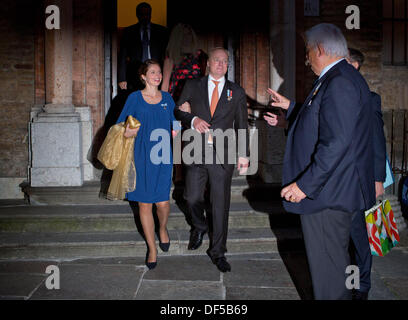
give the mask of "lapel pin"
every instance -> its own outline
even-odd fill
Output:
[[[309,106],[311,105],[315,96],[318,92],[319,89],[321,85],[321,84],[320,82],[314,91],[312,97],[311,97],[309,102],[308,105]]]
[[[232,98],[232,90],[229,90],[228,88],[227,93],[227,99],[229,102]]]

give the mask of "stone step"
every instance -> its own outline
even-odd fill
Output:
[[[64,205],[87,204],[119,205],[124,201],[112,201],[107,199],[102,195],[100,195],[101,185],[100,181],[94,181],[92,182],[86,182],[82,187],[31,187],[27,185],[23,187],[23,190],[30,203],[34,205]],[[248,196],[254,196],[259,190],[266,190],[272,186],[258,181],[253,181],[243,176],[232,178],[231,195],[231,201],[244,202],[248,200]],[[183,187],[173,185],[170,194],[170,203],[176,203],[178,199],[182,199],[183,191]],[[277,189],[280,187],[277,185],[271,185]],[[278,191],[275,196],[280,194]]]
[[[107,232],[128,231],[136,231],[135,218],[131,212],[127,214],[111,214],[80,216],[66,216],[62,215],[48,216],[27,216],[0,218],[0,232],[94,232],[103,231]],[[239,211],[230,212],[229,219],[229,228],[242,228],[247,227],[251,228],[264,227],[269,224],[268,214],[262,213]],[[186,229],[188,224],[184,215],[180,213],[174,213],[169,216],[168,229],[173,230]]]
[[[35,260],[39,259],[68,260],[83,258],[120,257],[144,257],[146,253],[146,244],[138,232],[101,232],[97,233],[0,233],[0,260]],[[228,253],[254,253],[277,252],[277,244],[275,235],[270,228],[247,228],[243,229],[233,229],[229,230],[227,243]],[[190,234],[188,230],[169,230],[171,244],[169,252],[164,253],[159,249],[159,255],[205,255],[209,244],[208,235],[204,236],[203,245],[197,250],[192,251],[187,249]]]
[[[128,203],[114,206],[92,205],[60,206],[12,206],[0,208],[0,232],[117,232],[136,231],[137,214],[133,213]],[[229,228],[264,228],[270,224],[270,219],[269,214],[273,213],[276,214],[282,212],[281,203],[260,203],[254,207],[247,203],[239,203],[233,202],[230,207],[229,224]],[[171,212],[169,218],[168,226],[169,230],[179,230],[189,228],[188,219],[185,208],[181,211],[179,206],[171,203]]]

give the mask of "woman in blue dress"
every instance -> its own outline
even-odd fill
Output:
[[[172,180],[172,152],[171,147],[172,125],[175,120],[173,111],[175,104],[170,94],[158,89],[162,79],[162,74],[159,62],[152,60],[147,60],[141,67],[139,73],[141,80],[145,85],[145,89],[130,94],[117,122],[126,121],[127,116],[131,115],[141,123],[140,127],[136,129],[126,128],[125,137],[136,136],[134,147],[134,157],[136,172],[136,187],[134,191],[126,194],[127,200],[138,202],[140,218],[148,248],[146,256],[146,265],[150,270],[157,265],[157,251],[154,232],[155,228],[151,205],[156,204],[160,227],[159,234],[160,248],[164,251],[169,251],[170,241],[167,229],[167,223],[170,211],[169,197]]]

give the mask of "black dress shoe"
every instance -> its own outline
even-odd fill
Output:
[[[169,240],[169,242],[165,243],[162,243],[160,239],[160,235],[159,238],[159,246],[163,252],[168,252],[170,246],[170,240],[168,231],[167,229],[167,233]]]
[[[226,273],[224,272],[231,271],[231,267],[229,263],[227,261],[225,257],[219,257],[221,258],[216,258],[214,261],[214,263],[220,271]]]
[[[190,238],[188,246],[188,250],[195,250],[199,248],[201,246],[205,232],[195,231],[193,231],[190,236]]]
[[[147,250],[145,261],[145,263],[149,270],[154,269],[157,265],[157,261],[153,262],[148,262],[149,250]]]
[[[357,290],[353,292],[352,296],[352,300],[368,300],[368,292],[360,291]]]

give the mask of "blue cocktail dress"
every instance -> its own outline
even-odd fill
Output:
[[[175,104],[170,94],[166,92],[161,91],[162,99],[158,104],[150,104],[145,101],[140,90],[130,94],[122,111],[118,119],[117,123],[126,121],[127,116],[131,115],[135,118],[140,121],[141,125],[135,140],[134,149],[134,156],[136,172],[136,187],[134,191],[126,194],[126,199],[144,203],[155,203],[169,200],[170,191],[172,180],[172,165],[173,163],[171,145],[172,137],[171,133],[173,122],[176,120],[173,113]]]

